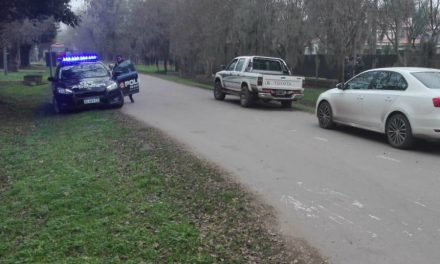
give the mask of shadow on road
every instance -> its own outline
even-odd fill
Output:
[[[284,111],[291,112],[298,111],[298,110],[291,108],[282,108],[280,103],[272,101],[270,102],[256,101],[251,108],[250,106],[249,109],[260,111]],[[236,105],[237,107],[241,107],[240,104],[240,100],[237,98],[230,98],[232,99],[227,98],[222,102],[228,103],[232,105]]]
[[[357,137],[371,141],[378,142],[382,144],[388,144],[385,134],[382,134],[370,131],[352,127],[339,125],[335,130],[342,133],[346,134],[348,136],[352,136]],[[440,142],[436,142],[425,140],[417,140],[416,144],[412,149],[408,150],[401,150],[404,151],[411,151],[420,153],[436,155],[440,155]]]

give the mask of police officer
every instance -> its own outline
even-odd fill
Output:
[[[124,59],[121,55],[117,55],[115,59],[116,60],[115,65],[115,67],[122,63],[124,60]],[[132,94],[129,94],[129,96],[131,103],[134,103],[134,98],[133,100]]]

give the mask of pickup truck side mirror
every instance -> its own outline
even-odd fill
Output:
[[[55,78],[51,76],[50,78],[49,76],[47,80],[50,82],[54,82],[57,80]]]
[[[338,83],[336,86],[336,88],[341,90],[345,90],[345,84],[343,83]]]

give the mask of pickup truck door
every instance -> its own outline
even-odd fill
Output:
[[[240,58],[242,59],[239,59],[234,70],[234,71],[231,72],[231,89],[237,91],[241,91],[241,87],[243,76],[242,72],[245,65],[246,59],[244,58]]]
[[[232,72],[234,71],[236,64],[237,66],[238,59],[234,59],[228,66],[225,71],[222,72],[222,76],[223,84],[224,88],[228,89],[232,89],[233,85],[233,79]]]

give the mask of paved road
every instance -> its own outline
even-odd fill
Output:
[[[210,91],[180,85],[155,78],[141,75],[141,93],[135,96],[135,104],[128,103],[122,108],[124,112],[154,127],[158,128],[187,145],[190,149],[225,168],[277,210],[283,233],[304,238],[316,247],[334,263],[394,263],[398,264],[413,263],[440,263],[440,144],[426,144],[413,151],[401,151],[389,147],[381,135],[348,128],[331,131],[320,129],[315,118],[312,114],[291,110],[284,110],[274,106],[258,106],[252,109],[241,108],[237,99],[228,96],[224,102],[215,101]]]

